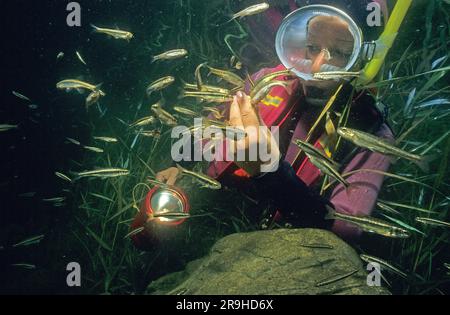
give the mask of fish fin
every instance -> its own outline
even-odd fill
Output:
[[[72,182],[75,182],[81,179],[82,177],[79,175],[80,174],[72,171],[69,171],[70,176],[71,174],[70,180],[71,178]]]
[[[414,163],[420,168],[420,169],[426,173],[429,173],[429,163],[434,160],[435,160],[437,156],[435,155],[427,155],[429,156],[425,156],[419,161]]]
[[[182,99],[186,97],[186,91],[183,89],[182,89],[180,94],[178,95],[178,99]]]
[[[328,212],[325,217],[325,220],[334,220],[335,218],[335,216],[336,210],[334,209],[330,206],[327,205],[325,206],[328,211]]]

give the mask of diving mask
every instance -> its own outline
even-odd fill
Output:
[[[277,33],[276,40],[276,50],[279,58],[283,65],[304,80],[316,80],[315,73],[332,72],[338,71],[343,72],[348,72],[354,69],[363,54],[367,60],[368,50],[371,43],[364,43],[362,32],[353,19],[343,11],[328,5],[309,5],[301,8],[289,14],[283,21]]]

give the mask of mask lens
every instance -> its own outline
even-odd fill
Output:
[[[176,212],[183,213],[184,209],[183,202],[176,192],[169,190],[159,190],[152,196],[151,201],[151,208],[155,214],[161,214],[169,212],[171,213]],[[180,220],[178,219],[170,219],[161,217],[161,221],[167,221],[167,222]]]
[[[276,43],[277,54],[285,67],[292,70],[296,75],[305,80],[312,80],[312,74],[320,72],[339,71],[348,71],[355,63],[361,50],[362,38],[361,33],[353,20],[343,12],[330,6],[316,5],[312,5],[295,11],[288,15],[284,20],[277,34]]]

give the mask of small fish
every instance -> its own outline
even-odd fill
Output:
[[[36,194],[36,192],[29,192],[27,193],[23,193],[18,195],[19,197],[24,198],[31,198],[35,196]]]
[[[198,65],[195,71],[195,76],[197,84],[197,90],[200,91],[204,91],[203,85],[203,81],[201,75],[201,68],[205,66],[206,64],[207,63],[203,63],[199,65]]]
[[[65,55],[64,52],[59,52],[57,55],[56,59],[58,60],[62,59]]]
[[[85,65],[87,65],[87,64],[81,55],[78,51],[76,51],[76,55],[77,57],[80,61],[81,62]]]
[[[202,87],[202,91],[207,92],[211,92],[226,95],[230,95],[231,93],[232,92],[228,89],[220,87],[203,84]],[[184,89],[189,90],[200,91],[198,88],[197,84],[194,84],[183,82],[183,85]]]
[[[158,103],[151,106],[151,109],[155,114],[160,121],[164,124],[172,127],[177,125],[178,123],[176,118],[172,115],[166,111],[162,109],[160,103]]]
[[[313,78],[315,79],[322,80],[338,80],[348,78],[360,77],[360,72],[356,72],[338,71],[329,71],[327,72],[318,72],[313,74]]]
[[[36,269],[36,266],[31,264],[20,263],[18,264],[12,264],[11,266],[15,267],[24,268],[22,269],[32,270]]]
[[[85,104],[87,109],[92,105],[98,102],[100,98],[100,97],[104,96],[102,95],[102,91],[98,90],[90,93],[86,99]]]
[[[34,104],[32,104],[28,105],[29,108],[33,110],[35,110],[39,108],[38,105]]]
[[[231,21],[238,18],[242,18],[248,16],[257,14],[261,13],[265,11],[270,7],[268,3],[264,2],[265,3],[262,3],[250,6],[245,9],[238,12],[233,15]]]
[[[119,141],[115,138],[111,137],[102,137],[94,136],[93,139],[104,142],[109,143],[116,143]]]
[[[233,100],[233,96],[212,92],[190,91],[189,91],[182,91],[180,98],[191,97],[201,99],[209,102],[220,103],[230,102]]]
[[[324,244],[300,244],[301,247],[311,248],[318,249],[330,249],[330,250],[334,249],[334,247],[330,245]]]
[[[175,50],[170,50],[159,55],[155,56],[152,57],[152,63],[159,60],[171,60],[180,58],[184,57],[188,55],[188,51],[185,49],[173,49]]]
[[[150,125],[155,123],[155,117],[151,116],[147,116],[140,119],[130,125],[130,128],[145,126]]]
[[[188,213],[180,212],[164,212],[163,210],[163,212],[155,214],[152,215],[153,218],[158,218],[175,219],[180,219],[189,218],[192,216]]]
[[[444,267],[448,269],[449,271],[450,269],[450,263],[444,263]]]
[[[374,262],[379,264],[389,270],[397,274],[406,279],[408,278],[407,274],[395,267],[386,261],[383,260],[377,257],[366,255],[362,254],[361,256],[360,254],[360,258],[367,263],[371,263]]]
[[[42,199],[43,202],[55,203],[62,202],[66,200],[66,197],[53,197],[55,198]]]
[[[340,281],[349,277],[357,273],[358,271],[358,269],[356,269],[352,271],[345,274],[334,276],[323,280],[316,283],[316,287],[319,287],[327,285]]]
[[[398,211],[389,206],[384,203],[380,202],[377,202],[377,204],[378,208],[379,208],[386,212],[392,213],[397,215],[401,215],[402,214]]]
[[[116,39],[123,39],[129,41],[135,36],[131,33],[131,32],[113,29],[105,28],[101,28],[91,24],[91,26],[94,30],[96,33],[100,33],[105,34],[111,36]]]
[[[82,144],[78,141],[74,139],[67,137],[66,138],[67,140],[73,144],[77,145],[81,145]]]
[[[144,227],[140,227],[140,228],[135,229],[130,232],[125,236],[124,235],[124,239],[131,237],[140,233],[143,231],[144,231],[145,228]]]
[[[336,162],[330,159],[323,154],[316,148],[312,145],[308,143],[304,142],[300,140],[296,140],[295,143],[298,146],[303,150],[308,157],[311,163],[314,165],[324,173],[333,178],[344,185],[348,189],[350,185],[342,176],[337,170],[339,166]]]
[[[271,73],[265,75],[255,82],[251,92],[251,95],[253,91],[257,91],[261,89],[266,85],[270,83],[273,80],[279,77],[286,76],[291,76],[292,72],[289,70],[283,70]]]
[[[202,125],[200,126],[193,126],[189,128],[188,127],[189,132],[195,132],[196,130],[210,128],[214,129],[215,128],[219,129],[224,132],[225,132],[225,136],[233,140],[237,139],[238,141],[246,136],[246,132],[243,129],[232,126],[230,126],[225,123],[220,121],[216,121],[208,119],[204,119]]]
[[[442,105],[446,105],[450,104],[450,100],[448,99],[436,99],[434,100],[433,100],[421,103],[414,107],[416,109],[420,109],[429,107],[433,106]]]
[[[166,76],[155,81],[150,84],[149,85],[146,90],[148,96],[150,96],[153,92],[158,91],[159,91],[166,88],[171,85],[175,82],[175,78],[172,76]]]
[[[238,70],[241,70],[243,65],[242,66],[242,62],[238,61],[235,65],[234,68]]]
[[[222,187],[221,183],[214,179],[204,174],[186,170],[184,168],[177,164],[177,167],[181,174],[187,175],[192,177],[201,183],[202,187],[210,189],[217,190],[221,189]]]
[[[160,138],[161,134],[162,133],[158,130],[156,130],[148,131],[143,130],[136,133],[145,137],[157,138]]]
[[[210,74],[213,74],[234,85],[238,87],[244,87],[245,83],[243,79],[234,73],[229,71],[210,67],[211,66],[206,67],[210,70]]]
[[[0,124],[0,132],[12,130],[10,129],[17,129],[18,127],[18,125],[2,124]]]
[[[364,132],[348,128],[339,128],[337,132],[340,136],[356,145],[370,150],[376,152],[389,156],[404,158],[414,162],[416,164],[424,171],[427,172],[428,170],[428,163],[431,158],[417,155],[407,152],[394,146],[385,140]]]
[[[100,148],[89,146],[83,146],[83,148],[92,152],[99,153],[104,153],[104,150]]]
[[[441,227],[445,227],[450,228],[450,222],[446,222],[434,219],[421,217],[418,217],[414,220],[417,222],[428,225]]]
[[[31,100],[26,96],[22,94],[15,91],[12,91],[12,94],[17,97],[23,100],[31,102]]]
[[[130,171],[126,169],[111,168],[107,168],[105,169],[101,169],[90,171],[86,171],[75,174],[78,176],[77,179],[88,177],[107,178],[111,178],[123,176],[126,176],[130,174]]]
[[[64,174],[59,172],[55,172],[55,175],[60,178],[66,181],[71,182],[73,181],[68,177],[68,176]]]
[[[270,92],[273,87],[278,86],[284,87],[290,96],[292,93],[292,85],[293,81],[289,82],[285,81],[277,81],[279,80],[270,82],[264,86],[260,89],[259,90],[255,89],[252,90],[250,95],[252,102],[253,105],[259,104],[267,95]]]
[[[176,107],[172,107],[174,108],[172,109],[178,113],[189,116],[195,117],[199,116],[198,113],[195,112],[189,109],[182,107],[178,106],[174,106]]]
[[[28,246],[40,243],[40,241],[46,236],[42,235],[37,236],[33,237],[20,242],[14,245],[13,246],[13,247]]]
[[[345,221],[355,225],[362,229],[365,232],[378,234],[386,237],[395,238],[406,238],[410,237],[410,233],[406,230],[390,224],[385,221],[371,217],[360,217],[348,215],[336,212],[334,209],[329,208],[329,211],[325,218],[326,220],[332,219]]]
[[[81,89],[81,90],[85,89],[94,92],[98,91],[99,92],[101,96],[105,96],[106,94],[102,91],[99,89],[100,85],[94,85],[89,83],[74,79],[67,79],[61,81],[56,84],[56,88],[59,89],[63,90],[70,91],[74,89],[78,90]]]

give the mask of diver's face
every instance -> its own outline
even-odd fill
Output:
[[[307,41],[306,58],[312,61],[311,72],[331,71],[341,69],[347,66],[354,48],[354,39],[349,29],[349,24],[340,18],[333,16],[318,16],[310,20],[308,27]],[[311,104],[323,105],[341,82],[331,80],[329,81],[309,81],[304,83],[304,91],[307,98]]]
[[[322,65],[327,64],[341,68],[345,67],[350,59],[354,46],[354,39],[349,30],[349,26],[347,22],[338,17],[332,16],[318,16],[310,20],[308,27],[307,42],[306,58],[313,61],[313,72],[319,72]]]

